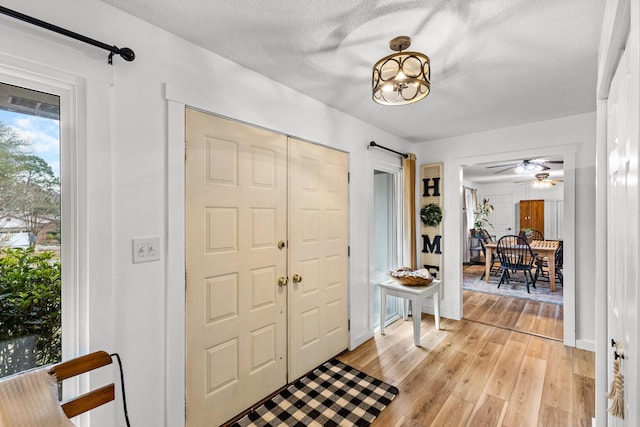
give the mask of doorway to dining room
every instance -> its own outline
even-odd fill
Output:
[[[517,331],[563,341],[565,325],[565,289],[562,278],[563,264],[556,265],[558,274],[553,273],[549,279],[548,257],[537,257],[532,264],[532,276],[536,278],[536,287],[527,290],[523,272],[508,272],[508,280],[503,277],[499,259],[492,255],[487,263],[485,243],[495,245],[502,236],[524,234],[530,241],[536,233],[522,218],[530,218],[523,211],[533,199],[542,207],[538,214],[540,234],[534,238],[556,242],[563,246],[563,232],[565,223],[564,200],[564,167],[562,154],[546,154],[540,153],[522,155],[512,152],[512,157],[499,160],[470,162],[462,167],[462,182],[465,194],[463,207],[467,212],[463,227],[462,234],[465,251],[462,261],[462,311],[465,319]],[[478,204],[486,199],[493,208],[485,224],[476,224]],[[576,322],[572,317],[569,322]]]

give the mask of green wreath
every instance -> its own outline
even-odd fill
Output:
[[[422,223],[426,226],[431,227],[435,227],[439,225],[442,220],[442,212],[440,207],[434,203],[430,203],[422,207],[420,214],[420,218]]]

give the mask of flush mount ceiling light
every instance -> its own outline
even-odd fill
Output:
[[[390,41],[390,48],[397,52],[379,60],[373,67],[372,86],[372,97],[375,102],[385,105],[404,105],[419,101],[427,96],[430,91],[430,60],[428,56],[417,52],[403,52],[412,44],[409,36],[399,36]]]

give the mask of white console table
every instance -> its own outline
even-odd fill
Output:
[[[421,323],[422,303],[427,297],[432,297],[434,302],[434,313],[436,329],[440,329],[440,323],[439,310],[440,306],[439,297],[439,292],[441,284],[441,280],[435,280],[430,284],[426,286],[405,286],[393,280],[379,284],[381,305],[380,312],[380,333],[384,335],[386,307],[386,297],[389,295],[405,299],[407,302],[411,300],[412,306],[413,327],[414,337],[414,344],[420,347],[420,335]],[[407,304],[405,303],[403,317],[405,321],[407,318]]]

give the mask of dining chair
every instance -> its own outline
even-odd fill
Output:
[[[487,250],[486,243],[495,243],[495,241],[491,235],[485,228],[481,228],[478,233],[479,234],[478,241],[480,242],[480,246],[482,250],[482,254],[485,260],[487,259]],[[498,256],[495,252],[491,254],[491,268],[489,269],[490,273],[495,273],[500,271],[499,264],[500,266],[500,261],[498,260]],[[483,271],[480,280],[483,280],[486,274],[486,271]],[[498,266],[494,267],[495,264],[498,264]]]
[[[491,243],[495,241],[487,230],[483,228],[484,229],[480,229],[480,234],[485,243]]]
[[[489,269],[489,273],[496,273],[500,271],[500,261],[497,254],[493,253],[491,255],[491,266]],[[482,253],[486,261],[487,258],[487,249],[486,242],[483,238],[478,239],[478,240],[482,249]],[[479,280],[483,280],[487,273],[487,272],[484,268],[482,271],[482,275]]]
[[[544,240],[544,236],[542,232],[538,230],[532,229],[530,232],[528,240],[529,240],[530,243],[533,240]]]
[[[538,278],[544,278],[545,280],[549,280],[548,262],[548,258],[543,258],[537,257],[535,262],[536,270],[534,275],[534,279],[537,283]],[[563,266],[563,246],[561,243],[556,250],[555,255],[555,274],[560,284],[563,284],[563,274],[562,270]]]
[[[510,272],[517,273],[515,272],[523,271],[527,292],[530,293],[530,282],[535,289],[535,281],[531,271],[533,268],[536,255],[532,250],[527,239],[516,235],[507,235],[499,239],[496,249],[497,255],[500,262],[501,275],[498,287],[506,280],[509,285]]]

